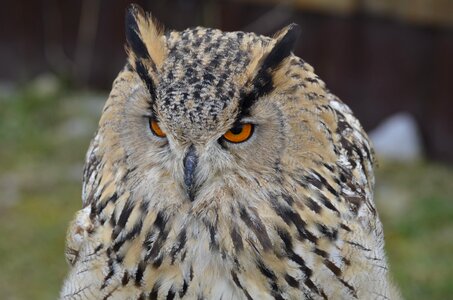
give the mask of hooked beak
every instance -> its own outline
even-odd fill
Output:
[[[194,201],[195,191],[195,186],[194,188],[195,180],[195,172],[198,162],[198,155],[197,157],[195,146],[191,145],[188,150],[185,156],[183,161],[184,169],[184,182],[186,191],[189,197],[190,201]]]

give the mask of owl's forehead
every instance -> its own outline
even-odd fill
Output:
[[[213,129],[218,126],[218,123],[225,119],[224,113],[226,108],[231,106],[239,96],[242,87],[238,83],[238,77],[244,73],[251,60],[251,54],[250,50],[254,43],[263,38],[254,34],[239,32],[230,32],[226,33],[218,30],[198,27],[180,32],[172,32],[167,35],[167,56],[161,72],[157,89],[157,105],[159,112],[168,122],[188,125],[205,129]]]

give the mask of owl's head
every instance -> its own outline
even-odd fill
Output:
[[[126,30],[128,65],[116,81],[101,121],[100,128],[110,128],[109,146],[104,147],[106,151],[118,153],[115,149],[120,148],[127,167],[130,172],[128,179],[134,191],[143,195],[166,197],[182,202],[195,203],[199,199],[210,199],[218,197],[240,199],[250,189],[271,193],[262,186],[280,181],[282,165],[293,165],[300,155],[313,149],[313,141],[319,140],[319,136],[310,136],[310,122],[300,123],[303,112],[315,113],[316,109],[309,99],[300,93],[303,88],[302,77],[307,76],[317,80],[310,67],[291,53],[299,33],[299,27],[293,24],[282,29],[271,38],[243,32],[227,32],[199,27],[182,31],[162,31],[151,17],[146,14],[137,6],[131,6],[126,15]],[[319,151],[325,146],[320,141],[317,145]],[[306,101],[305,110],[300,109]]]

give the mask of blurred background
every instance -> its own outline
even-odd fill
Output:
[[[199,25],[231,31],[240,30],[269,35],[291,22],[300,24],[302,31],[295,53],[311,64],[332,91],[351,107],[373,139],[380,163],[377,173],[376,198],[386,235],[386,246],[393,276],[406,299],[452,299],[453,289],[453,0],[223,0],[136,0],[139,4],[160,20],[167,28],[178,29]],[[124,11],[130,1],[85,0],[77,1],[35,0],[17,0],[2,4],[0,12],[0,294],[2,299],[55,299],[67,268],[64,259],[64,235],[69,221],[81,205],[81,177],[85,151],[96,128],[98,119],[114,78],[125,63],[124,42]]]

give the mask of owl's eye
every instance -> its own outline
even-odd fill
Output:
[[[244,142],[249,139],[252,135],[254,130],[254,125],[249,123],[245,123],[247,124],[239,124],[235,126],[225,133],[223,136],[224,139],[232,143],[240,143]]]
[[[162,138],[166,137],[166,135],[160,127],[158,123],[155,119],[150,119],[150,126],[151,130],[153,133],[155,135]]]

